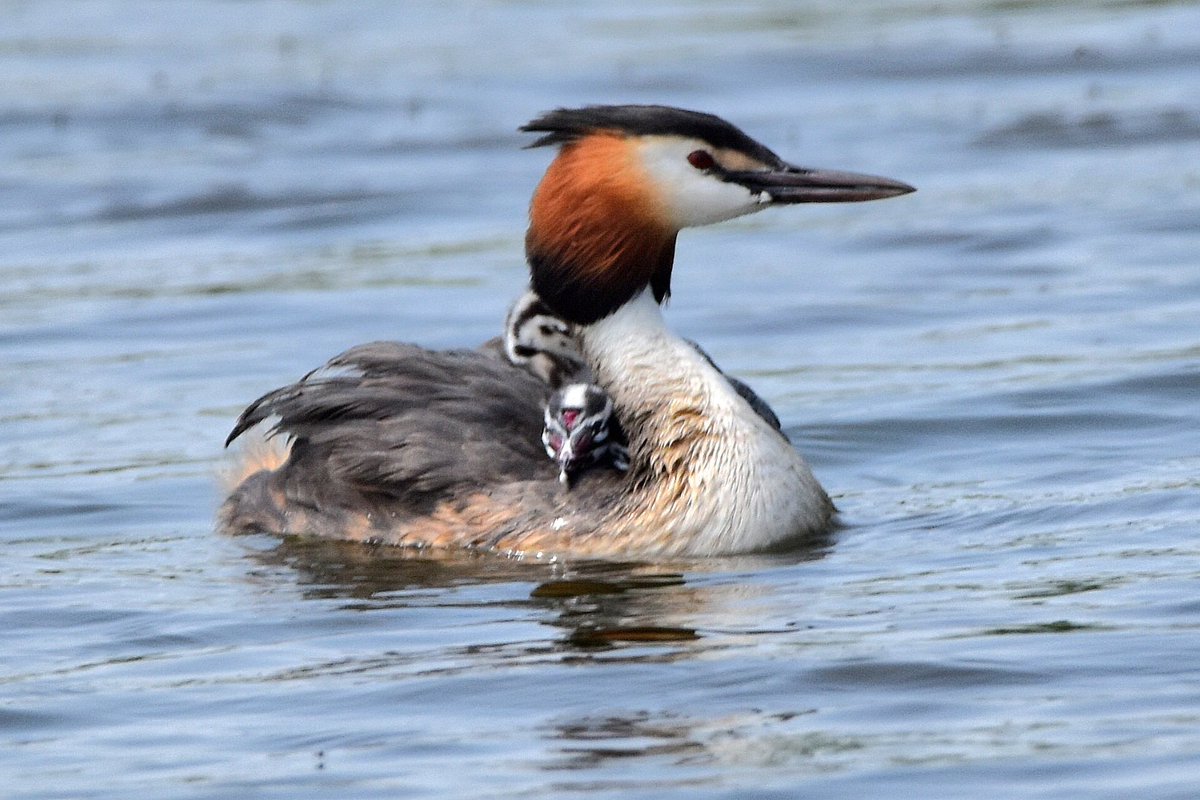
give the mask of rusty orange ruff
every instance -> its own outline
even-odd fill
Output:
[[[665,268],[668,280],[677,230],[638,159],[635,141],[615,133],[599,132],[565,145],[548,169],[532,198],[526,246],[532,262],[541,266],[548,274],[534,275],[538,288],[561,288],[580,301],[593,295],[600,304],[621,304],[645,286],[653,284]]]

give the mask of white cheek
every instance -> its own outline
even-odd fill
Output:
[[[687,155],[696,149],[708,149],[703,142],[674,139],[648,138],[639,143],[640,156],[647,173],[673,220],[680,228],[706,225],[730,219],[760,210],[770,203],[770,198],[760,193],[752,192],[738,184],[722,181],[693,167],[687,160]]]

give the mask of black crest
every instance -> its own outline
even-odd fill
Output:
[[[613,131],[632,136],[653,135],[675,135],[699,139],[715,147],[739,151],[767,164],[783,164],[782,160],[773,152],[730,123],[712,114],[658,105],[595,105],[576,109],[561,108],[545,113],[520,128],[522,132],[544,133],[528,147],[566,144],[598,131]]]

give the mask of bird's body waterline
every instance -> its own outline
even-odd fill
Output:
[[[666,327],[659,304],[668,296],[678,232],[782,204],[880,199],[913,190],[891,179],[793,167],[719,117],[660,106],[597,106],[550,112],[524,127],[560,149],[532,199],[526,245],[533,290],[554,316],[570,325],[594,383],[607,394],[629,442],[629,470],[587,470],[568,492],[540,447],[544,413],[552,386],[516,363],[472,351],[431,351],[410,345],[379,343],[354,349],[329,362],[332,369],[266,395],[246,410],[230,438],[271,417],[292,442],[286,462],[247,474],[222,507],[225,529],[318,535],[420,547],[474,547],[512,552],[599,555],[709,555],[775,548],[827,529],[834,506],[799,453],[706,356]]]

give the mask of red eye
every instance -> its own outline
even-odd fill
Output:
[[[715,161],[709,152],[702,150],[696,150],[688,154],[687,159],[690,164],[695,168],[701,170],[707,170],[715,167]]]

